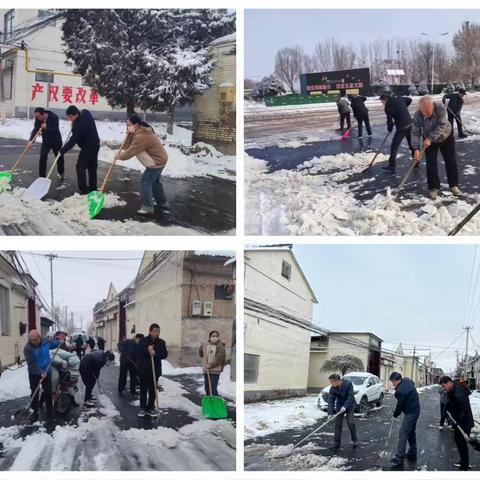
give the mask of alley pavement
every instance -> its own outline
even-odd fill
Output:
[[[398,434],[403,415],[396,421],[391,439],[385,455],[384,454],[391,418],[396,402],[394,395],[388,394],[383,407],[372,409],[363,415],[355,417],[359,443],[357,450],[352,448],[349,431],[344,421],[342,446],[339,451],[333,451],[333,426],[329,426],[324,430],[312,436],[307,442],[311,442],[315,445],[312,450],[299,450],[295,454],[314,454],[332,459],[336,457],[345,460],[344,469],[356,471],[381,470],[384,465],[389,469],[389,460],[394,456],[398,440]],[[454,464],[459,458],[451,427],[445,427],[443,431],[438,430],[440,418],[439,390],[436,386],[420,392],[421,412],[417,426],[418,460],[414,462],[406,460],[403,469],[407,471],[416,470],[439,471],[458,471]],[[268,459],[268,452],[274,447],[295,443],[322,424],[326,419],[320,419],[317,423],[304,429],[291,429],[247,441],[245,445],[245,470],[296,470],[288,462],[288,458]],[[480,471],[480,459],[477,452],[470,448],[470,463],[473,470]],[[309,470],[306,466],[301,470]]]

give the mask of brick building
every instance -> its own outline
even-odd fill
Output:
[[[213,86],[202,93],[194,97],[193,114],[193,143],[204,142],[212,145],[225,154],[234,155],[236,151],[236,44],[236,34],[234,33],[215,40],[210,45],[211,52],[216,64],[212,74]]]
[[[131,321],[133,329],[138,333],[148,333],[148,328],[151,323],[158,323],[161,328],[161,337],[165,339],[169,350],[169,361],[176,366],[190,366],[199,364],[198,349],[200,343],[206,341],[211,330],[218,330],[227,350],[227,357],[231,356],[232,336],[235,315],[234,294],[233,264],[225,265],[233,255],[229,253],[212,253],[189,251],[146,251],[135,282],[135,304],[134,315]]]

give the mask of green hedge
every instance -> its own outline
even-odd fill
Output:
[[[310,95],[306,96],[298,95],[285,95],[265,98],[265,106],[280,106],[293,105],[314,104],[331,102],[335,102],[338,97],[337,95],[330,95],[327,94],[323,95]]]

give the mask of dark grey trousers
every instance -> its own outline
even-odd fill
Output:
[[[350,431],[352,442],[357,442],[357,436],[356,429],[354,421],[354,408],[344,414],[337,417],[335,421],[334,442],[336,446],[340,446],[341,442],[342,434],[343,422],[344,416],[346,419],[347,425]]]
[[[404,459],[406,454],[407,446],[407,441],[409,446],[408,454],[413,456],[417,456],[416,430],[416,426],[419,415],[419,414],[405,414],[402,425],[400,429],[396,456],[400,459]]]

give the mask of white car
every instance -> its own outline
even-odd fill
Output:
[[[369,405],[375,404],[377,406],[382,405],[384,398],[384,388],[382,383],[377,376],[367,372],[350,372],[342,378],[349,381],[353,384],[355,398],[357,405],[356,411],[362,413],[366,411]],[[320,409],[324,411],[328,411],[328,403],[330,388],[332,387],[328,386],[323,389],[319,394],[317,404]]]

